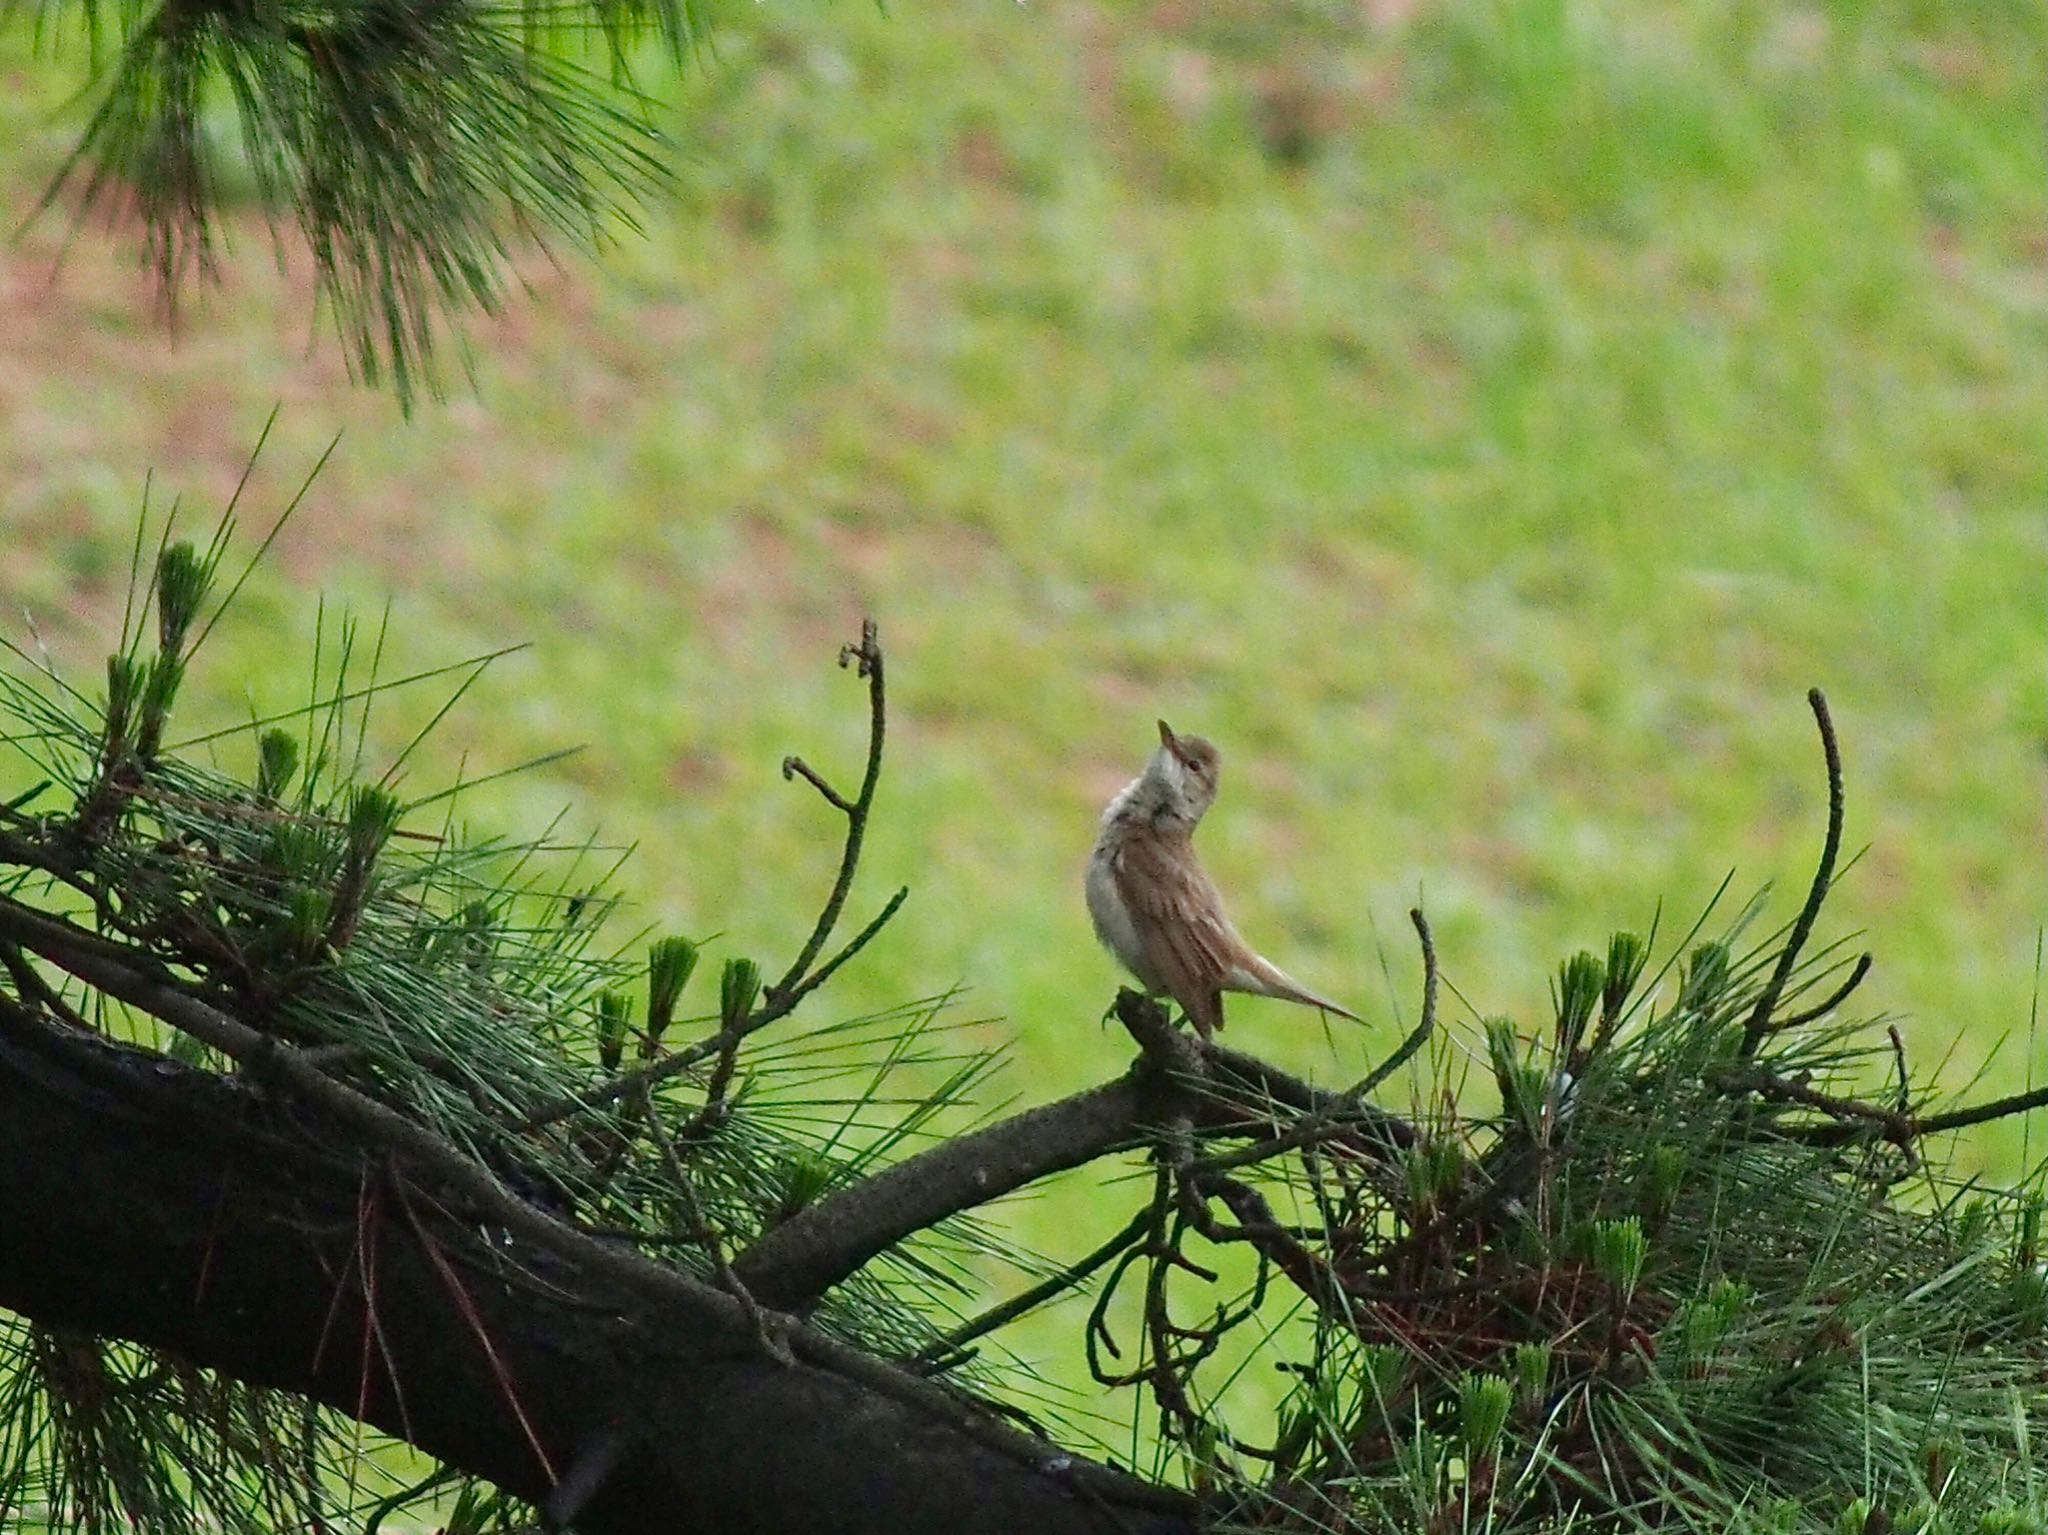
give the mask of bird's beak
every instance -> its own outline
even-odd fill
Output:
[[[1179,760],[1184,760],[1178,739],[1166,721],[1160,718],[1157,722],[1162,747]]]

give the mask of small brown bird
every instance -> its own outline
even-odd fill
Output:
[[[1216,798],[1220,763],[1217,748],[1201,736],[1179,736],[1159,720],[1160,745],[1140,775],[1115,796],[1104,812],[1085,878],[1087,903],[1098,938],[1152,994],[1165,994],[1180,1004],[1203,1039],[1223,1026],[1221,993],[1227,990],[1291,1000],[1361,1022],[1357,1015],[1295,982],[1244,942],[1224,912],[1220,893],[1201,867],[1191,843],[1194,828]]]

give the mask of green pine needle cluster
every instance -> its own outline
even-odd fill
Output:
[[[1564,964],[1541,1039],[1521,1039],[1505,1019],[1485,1026],[1492,1083],[1458,1096],[1501,1105],[1485,1115],[1447,1108],[1427,1119],[1398,1181],[1350,1172],[1336,1159],[1264,1166],[1273,1198],[1294,1208],[1336,1279],[1299,1328],[1298,1384],[1267,1447],[1216,1441],[1198,1475],[1236,1509],[1230,1527],[1336,1532],[1484,1531],[1915,1532],[2048,1530],[2048,1484],[2037,1448],[2048,1429],[2048,1287],[2038,1235],[2047,1181],[2035,1174],[2014,1189],[1988,1190],[1945,1172],[1941,1139],[1900,1133],[1918,1093],[1880,1023],[1817,1019],[1770,1033],[1754,1056],[1744,1054],[1744,1030],[1789,935],[1742,944],[1754,907],[1721,940],[1693,945],[1642,985],[1643,939],[1618,934],[1606,962],[1582,953]],[[1791,1009],[1830,994],[1851,966],[1827,953],[1796,971]]]
[[[277,6],[225,0],[46,0],[34,14],[40,39],[85,44],[95,106],[74,152],[45,193],[44,208],[74,187],[85,206],[132,207],[143,227],[143,259],[172,305],[185,280],[214,270],[223,239],[222,215],[246,194],[280,236],[289,225],[303,243],[353,372],[372,384],[388,376],[407,408],[422,383],[434,387],[441,322],[471,309],[496,312],[507,292],[506,259],[518,248],[559,239],[587,249],[603,244],[667,178],[666,160],[629,66],[643,39],[659,37],[671,62],[680,60],[698,28],[686,0],[598,0],[570,5],[498,4],[488,0],[314,0]]]

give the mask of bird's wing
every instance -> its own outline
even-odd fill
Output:
[[[1249,955],[1223,912],[1221,898],[1185,841],[1143,836],[1128,840],[1114,866],[1118,893],[1131,917],[1147,962],[1165,989],[1205,1031],[1221,1024],[1220,992]]]

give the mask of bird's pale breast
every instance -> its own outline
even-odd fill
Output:
[[[1114,862],[1119,850],[1115,841],[1105,837],[1092,853],[1085,876],[1085,894],[1092,922],[1098,938],[1147,989],[1156,989],[1161,983],[1146,962],[1144,950],[1135,922],[1118,888]]]

